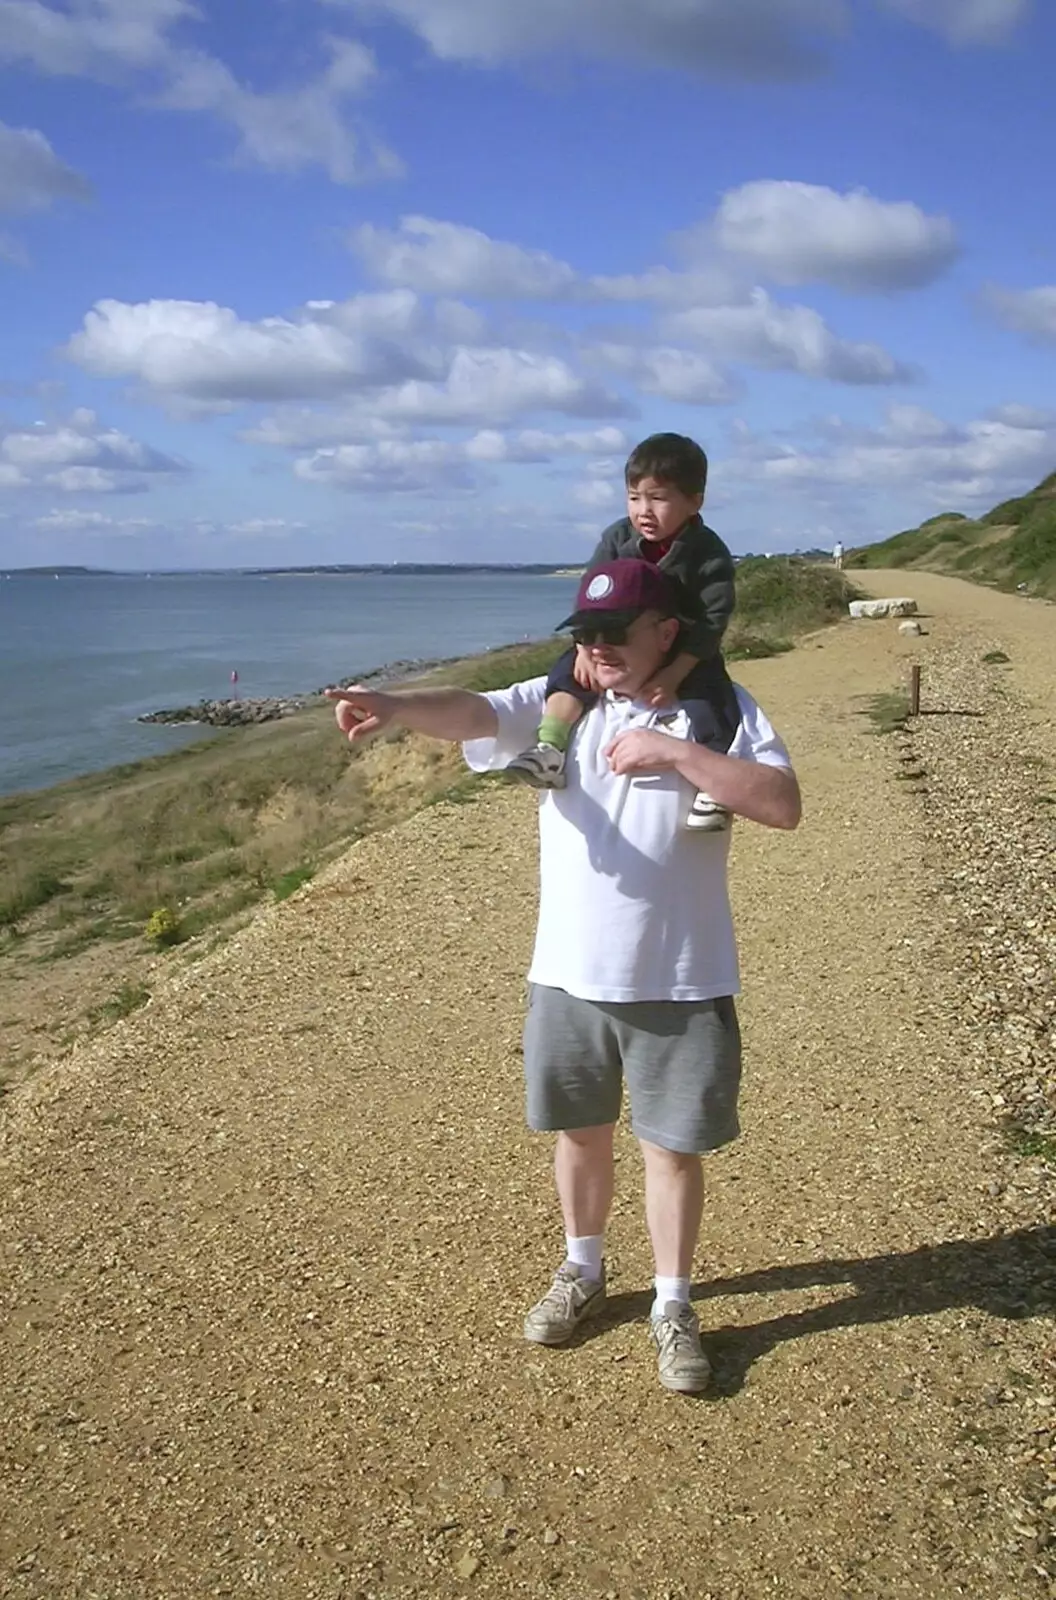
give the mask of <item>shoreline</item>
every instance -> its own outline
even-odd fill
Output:
[[[256,698],[229,697],[204,700],[181,707],[163,708],[137,714],[130,722],[137,725],[183,729],[201,728],[201,735],[171,748],[80,770],[49,783],[0,790],[0,808],[11,802],[40,800],[47,795],[68,790],[71,786],[104,780],[107,774],[119,774],[122,782],[137,771],[191,755],[211,739],[222,736],[226,731],[251,728],[292,718],[325,706],[324,687],[360,684],[373,687],[392,686],[466,663],[483,662],[505,651],[529,647],[541,641],[521,639],[467,654],[433,658],[398,658],[359,674],[340,674],[330,684],[313,690]]]
[[[314,690],[257,698],[234,695],[225,698],[205,699],[183,707],[165,708],[137,715],[135,722],[143,724],[173,726],[196,725],[219,728],[255,725],[279,719],[323,702],[325,687]],[[356,684],[378,688],[384,685],[393,685],[473,657],[452,657],[399,659],[358,675],[343,675],[326,687]]]

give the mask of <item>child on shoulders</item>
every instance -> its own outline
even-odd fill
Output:
[[[642,698],[659,707],[678,701],[687,712],[694,740],[722,754],[729,750],[741,715],[721,651],[721,641],[735,604],[734,560],[724,543],[700,518],[709,469],[705,452],[691,439],[668,432],[647,437],[631,454],[625,468],[628,515],[605,530],[586,570],[627,556],[650,561],[679,583],[685,600],[686,620],[673,657],[642,690]],[[512,777],[539,789],[564,787],[566,754],[579,719],[597,700],[590,665],[590,640],[577,637],[574,647],[560,658],[548,680],[546,705],[535,745],[514,759],[506,770]],[[685,826],[702,831],[720,831],[729,825],[729,813],[701,791],[695,798]],[[599,619],[598,637],[606,632]]]

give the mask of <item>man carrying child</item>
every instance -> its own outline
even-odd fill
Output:
[[[737,956],[727,888],[728,830],[691,839],[684,825],[691,794],[704,790],[722,810],[782,830],[799,824],[800,792],[786,750],[758,704],[743,689],[731,688],[737,718],[725,752],[695,741],[687,709],[655,703],[655,686],[681,656],[683,595],[660,565],[638,558],[606,561],[584,577],[569,620],[597,691],[568,750],[563,786],[547,788],[540,806],[540,904],[523,1049],[529,1126],[556,1133],[555,1178],[565,1229],[566,1253],[546,1293],[525,1317],[525,1339],[545,1345],[564,1345],[606,1305],[604,1237],[613,1195],[613,1139],[626,1084],[633,1128],[644,1157],[646,1219],[653,1248],[655,1296],[649,1325],[663,1387],[684,1394],[704,1391],[711,1373],[690,1299],[693,1259],[705,1200],[701,1154],[730,1142],[739,1132],[740,1037],[734,999],[738,989]],[[339,727],[354,742],[390,724],[461,743],[474,770],[507,769],[540,722],[548,685],[542,677],[484,695],[452,688],[379,691],[356,687],[332,691]]]

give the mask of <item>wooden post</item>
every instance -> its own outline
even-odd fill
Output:
[[[920,715],[921,679],[921,667],[914,664],[911,668],[910,680],[909,714],[912,718]]]

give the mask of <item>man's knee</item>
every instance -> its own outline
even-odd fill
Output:
[[[701,1167],[701,1158],[699,1154],[676,1151],[640,1138],[639,1142],[645,1163],[655,1170],[676,1173],[690,1170]]]
[[[559,1139],[567,1140],[580,1149],[590,1149],[611,1144],[616,1126],[612,1123],[585,1128],[561,1130],[558,1135]]]

